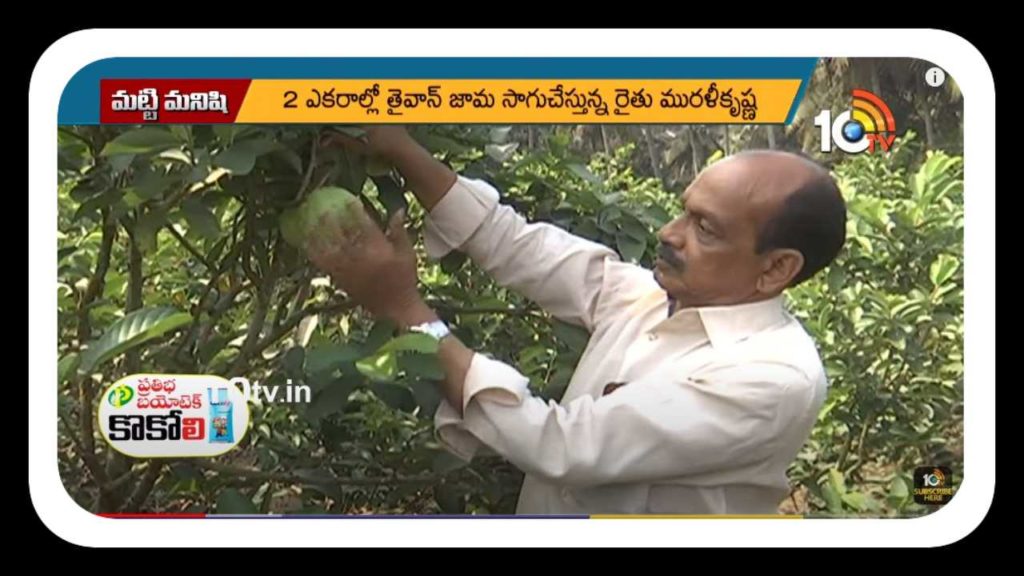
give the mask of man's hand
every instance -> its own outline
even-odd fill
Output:
[[[417,149],[418,145],[403,125],[367,125],[359,127],[366,133],[364,139],[359,139],[334,131],[326,133],[320,142],[325,145],[339,145],[360,155],[378,158],[393,163],[410,150]]]
[[[332,131],[324,135],[320,144],[327,146],[341,146],[356,154],[382,160],[398,169],[424,209],[429,212],[453,186],[457,179],[456,174],[445,165],[436,159],[411,136],[404,126],[396,125],[368,125],[360,127],[365,131],[365,141]]]
[[[335,218],[325,215],[319,223],[307,249],[310,260],[321,270],[330,274],[336,286],[343,291],[356,303],[362,306],[376,316],[386,318],[403,327],[433,320],[437,317],[423,301],[418,289],[417,266],[415,252],[404,228],[404,211],[396,212],[391,219],[386,233],[380,230],[360,206],[355,211],[356,223],[345,227]]]

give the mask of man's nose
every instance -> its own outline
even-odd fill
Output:
[[[675,249],[680,249],[684,241],[683,227],[681,219],[676,219],[660,228],[657,234],[657,238],[661,243],[666,244]]]

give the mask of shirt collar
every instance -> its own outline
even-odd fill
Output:
[[[703,329],[713,347],[720,347],[735,343],[788,320],[783,304],[784,297],[781,294],[775,297],[757,302],[735,305],[699,307],[676,310],[671,316],[659,323],[658,329],[672,331],[688,331],[696,329]],[[670,311],[674,303],[669,297],[667,307]]]

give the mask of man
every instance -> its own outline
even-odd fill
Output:
[[[530,224],[499,200],[498,192],[487,183],[459,177],[421,148],[402,127],[370,127],[364,152],[388,160],[403,174],[426,211],[425,240],[428,255],[436,259],[455,249],[464,252],[499,283],[526,296],[558,318],[585,327],[592,336],[561,402],[546,403],[528,392],[528,379],[511,367],[468,349],[451,334],[421,297],[417,285],[415,256],[398,214],[383,233],[366,218],[364,227],[350,233],[327,221],[309,256],[357,303],[407,329],[433,334],[440,339],[439,356],[447,377],[441,388],[445,400],[434,417],[439,437],[453,452],[469,460],[482,445],[492,448],[526,473],[517,514],[773,514],[788,491],[786,471],[809,435],[826,394],[827,379],[813,341],[783,307],[782,292],[814,275],[835,257],[845,240],[845,205],[829,173],[803,157],[779,152],[748,152],[721,161],[704,171],[683,194],[685,213],[662,228],[654,272],[620,261],[614,251],[547,224]]]

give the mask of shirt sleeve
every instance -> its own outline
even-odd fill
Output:
[[[455,454],[470,460],[479,448],[486,445],[526,473],[551,483],[570,486],[590,486],[623,482],[652,481],[747,466],[771,458],[786,430],[783,405],[806,405],[805,397],[814,390],[802,372],[782,364],[749,364],[702,372],[699,378],[652,377],[633,381],[598,399],[584,396],[564,406],[532,396],[527,389],[528,380],[508,365],[475,354],[465,384],[463,418],[448,404],[443,402],[434,418],[439,440]]]
[[[608,263],[620,263],[617,253],[605,246],[573,235],[562,229],[546,223],[529,223],[510,207],[500,204],[497,190],[485,182],[461,177],[430,212],[426,218],[424,238],[428,256],[437,259],[456,249],[465,253],[498,283],[521,294],[560,319],[593,330],[598,321],[597,312]]]

